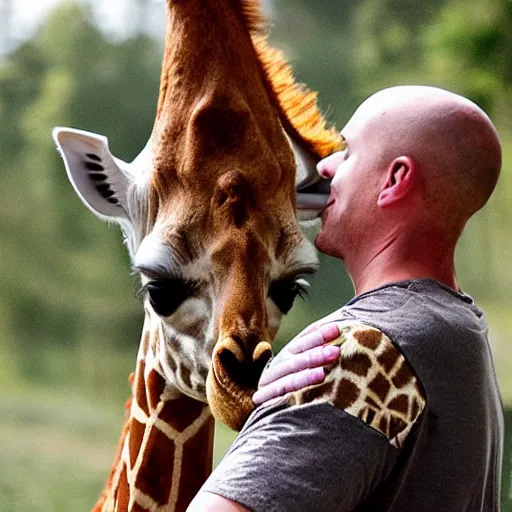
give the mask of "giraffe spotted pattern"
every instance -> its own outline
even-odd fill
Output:
[[[397,448],[402,446],[416,420],[423,410],[426,402],[415,375],[404,357],[385,334],[372,327],[349,321],[339,323],[340,337],[330,343],[340,346],[340,356],[335,364],[330,366],[324,382],[293,393],[289,403],[297,404],[317,402],[327,402],[357,418],[386,436],[391,444]]]
[[[135,376],[132,380],[133,392],[130,409],[130,414],[115,470],[112,475],[109,490],[99,501],[94,511],[109,512],[184,512],[210,472],[212,463],[211,457],[213,440],[213,419],[207,405],[180,394],[170,393],[145,335],[144,358],[139,359]],[[199,453],[202,459],[196,463]]]

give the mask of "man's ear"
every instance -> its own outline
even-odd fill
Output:
[[[404,198],[412,189],[417,179],[417,167],[413,159],[407,156],[400,156],[392,161],[388,168],[386,180],[378,198],[378,207],[386,207]]]

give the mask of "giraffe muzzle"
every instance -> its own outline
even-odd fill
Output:
[[[261,341],[257,343],[253,350],[247,351],[244,345],[229,336],[217,344],[212,354],[212,366],[207,379],[207,397],[213,414],[216,418],[235,430],[240,430],[247,418],[254,408],[252,397],[257,388],[258,381],[263,370],[268,361],[272,356],[272,350],[269,342]]]

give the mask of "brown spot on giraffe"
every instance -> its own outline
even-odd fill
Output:
[[[393,384],[398,388],[402,388],[412,381],[413,375],[405,360],[403,360],[400,367],[392,379]]]
[[[301,392],[302,394],[302,399],[300,400],[307,402],[311,402],[321,397],[326,397],[331,395],[334,386],[334,382],[328,381],[323,384],[310,387]]]
[[[146,391],[146,387],[144,379],[144,374],[145,364],[143,360],[141,360],[138,367],[134,393],[137,405],[143,410],[146,415],[149,415],[148,402]]]
[[[352,405],[358,398],[360,394],[360,388],[350,380],[344,378],[340,381],[336,390],[336,394],[333,402],[335,406],[341,409],[345,409]]]
[[[345,370],[360,376],[366,376],[368,372],[372,365],[370,358],[364,353],[355,353],[346,358],[342,358],[340,361],[341,368]]]
[[[404,415],[408,414],[409,406],[409,396],[402,394],[393,398],[387,405],[389,409],[400,413]]]
[[[199,453],[204,459],[205,467],[211,467],[212,463],[213,445],[213,418],[209,418],[208,422],[200,429],[194,438],[186,442],[183,447],[183,459],[197,457]],[[184,483],[180,488],[176,508],[178,510],[185,510],[194,497],[198,489],[203,483],[201,474],[196,471],[182,472],[181,477]]]
[[[371,329],[367,329],[363,330],[359,330],[353,334],[354,338],[363,346],[368,348],[374,350],[379,346],[381,341],[382,335],[379,331]]]
[[[197,420],[202,413],[205,405],[200,402],[190,400],[187,396],[166,402],[158,416],[160,419],[178,432],[181,432]]]
[[[400,357],[400,353],[396,350],[394,346],[388,344],[381,353],[377,357],[378,362],[382,365],[383,370],[387,373],[389,373],[396,363]]]
[[[117,505],[117,510],[120,512],[128,512],[130,493],[127,477],[126,465],[125,464],[121,473],[118,486],[116,499]]]
[[[388,380],[379,372],[372,381],[368,384],[368,388],[381,400],[381,402],[385,403],[388,394],[391,386]]]
[[[156,427],[152,426],[144,451],[144,457],[135,481],[136,488],[151,497],[154,501],[160,505],[164,505],[168,502],[171,486],[173,471],[173,460],[175,452],[175,443]]]
[[[153,369],[149,373],[147,380],[147,389],[150,407],[154,410],[159,402],[160,402],[160,398],[164,390],[166,384],[165,380],[157,371]]]
[[[134,418],[132,418],[130,424],[129,444],[130,464],[131,468],[135,465],[137,459],[146,427],[146,426],[138,421]]]

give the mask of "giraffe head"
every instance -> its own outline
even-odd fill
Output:
[[[256,15],[257,2],[220,0],[176,2],[169,0],[166,45],[156,119],[150,140],[139,156],[129,165],[111,156],[107,138],[82,131],[59,128],[53,134],[62,154],[70,180],[82,201],[98,216],[121,224],[134,269],[140,272],[145,303],[147,336],[164,377],[179,392],[209,403],[215,416],[234,428],[239,428],[253,407],[252,398],[262,369],[272,355],[270,343],[276,334],[282,315],[287,313],[302,288],[302,279],[316,268],[316,253],[299,228],[296,207],[313,216],[321,209],[327,195],[314,189],[320,183],[314,167],[317,160],[343,143],[336,133],[327,129],[315,105],[315,96],[296,85],[280,54],[268,48],[259,31],[261,21]]]

